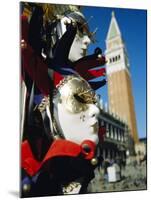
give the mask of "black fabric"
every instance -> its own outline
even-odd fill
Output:
[[[24,184],[21,183],[21,196],[22,198],[33,197],[52,196],[50,195],[59,195],[63,194],[62,192],[62,188],[60,184],[55,180],[54,176],[52,176],[47,172],[46,171],[40,172],[34,177],[29,177],[23,169],[22,172],[22,180],[26,178],[28,180],[29,190],[24,190]]]
[[[69,183],[73,181],[80,180],[81,185],[82,185],[80,192],[81,194],[87,192],[87,187],[90,181],[90,180],[94,178],[94,166],[91,165],[90,161],[86,160],[81,156],[75,158],[71,157],[57,157],[50,160],[45,163],[37,177],[35,182],[31,182],[31,188],[30,192],[26,193],[22,190],[22,197],[31,197],[42,196],[59,195],[63,194],[62,190],[62,186],[64,185],[68,185]],[[22,178],[24,178],[28,175],[23,171],[24,175],[22,175]],[[34,179],[33,177],[32,180]]]
[[[70,50],[72,44],[74,39],[77,32],[77,28],[75,27],[71,24],[69,25],[67,25],[67,30],[63,35],[60,40],[58,40],[54,53],[54,56],[52,65],[56,66],[57,65],[61,66],[66,64],[67,62]]]
[[[47,63],[49,68],[53,69],[58,72],[59,72],[60,74],[62,66],[64,68],[72,68],[72,62],[69,61],[68,58],[71,46],[75,37],[77,30],[78,29],[71,24],[67,26],[67,30],[63,35],[57,42],[53,50],[53,58],[51,58],[47,57],[46,62]]]
[[[38,56],[39,54],[40,57],[42,48],[44,45],[44,43],[42,39],[43,27],[43,11],[42,7],[41,7],[37,5],[35,5],[33,11],[32,16],[30,20],[29,27],[29,43],[34,50],[37,54]]]
[[[107,82],[106,79],[103,79],[103,80],[95,82],[91,81],[89,83],[94,90],[96,90],[101,87],[103,87],[106,83]]]
[[[94,168],[91,164],[90,161],[83,159],[85,158],[79,157],[74,158],[72,157],[56,157],[46,163],[49,165],[50,172],[51,171],[58,181],[63,183],[72,181],[78,178],[87,176],[91,176],[95,175],[93,173]]]

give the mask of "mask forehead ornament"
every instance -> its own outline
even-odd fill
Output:
[[[85,81],[82,77],[76,76],[69,76],[65,78],[64,78],[57,87],[58,87],[59,95],[59,102],[64,104],[64,105],[69,112],[74,113],[79,113],[88,109],[88,104],[96,104],[97,102],[97,97],[94,91],[90,86],[87,81]]]
[[[94,32],[90,32],[90,29],[88,25],[88,21],[94,17],[92,15],[88,20],[87,22],[84,16],[81,12],[77,11],[74,12],[71,12],[65,16],[67,17],[77,24],[78,35],[81,37],[84,37],[82,36],[86,35],[90,38],[92,42],[95,42],[94,35],[95,33]]]
[[[72,23],[75,23],[77,27],[78,31],[78,35],[82,37],[84,35],[88,35],[92,42],[95,42],[95,40],[94,36],[96,31],[90,32],[89,26],[88,25],[88,21],[94,17],[92,15],[87,22],[83,14],[81,13],[80,6],[73,6],[69,8],[68,6],[64,6],[64,9],[60,9],[60,4],[59,6],[54,4],[55,5],[45,4],[43,5],[44,15],[44,21],[48,21],[48,23],[52,20],[56,21],[56,20],[58,21],[66,17],[72,21]],[[58,30],[60,30],[60,34],[62,35],[61,27],[57,27]]]

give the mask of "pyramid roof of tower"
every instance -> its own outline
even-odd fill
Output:
[[[112,16],[109,28],[107,36],[107,40],[109,40],[117,36],[121,35],[121,34],[117,21],[115,17],[114,11],[112,11]]]

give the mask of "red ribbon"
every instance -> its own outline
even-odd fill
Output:
[[[41,92],[42,94],[47,96],[50,92],[49,80],[48,73],[48,68],[47,66],[39,56],[37,56],[31,46],[29,45],[28,40],[28,33],[29,25],[27,19],[27,17],[23,16],[22,17],[22,23],[21,27],[22,29],[21,31],[22,35],[22,39],[26,45],[26,47],[21,49],[21,58],[23,70],[25,70],[33,81],[35,81],[35,83],[38,88]]]

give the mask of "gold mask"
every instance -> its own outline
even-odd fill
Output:
[[[87,81],[86,81],[82,78],[78,76],[69,76],[66,78],[62,80],[58,87],[58,88],[60,96],[59,98],[59,102],[64,104],[64,105],[69,112],[74,113],[78,113],[82,111],[84,111],[88,109],[88,104],[96,104],[97,102],[97,98],[95,94],[95,93],[90,86]]]

